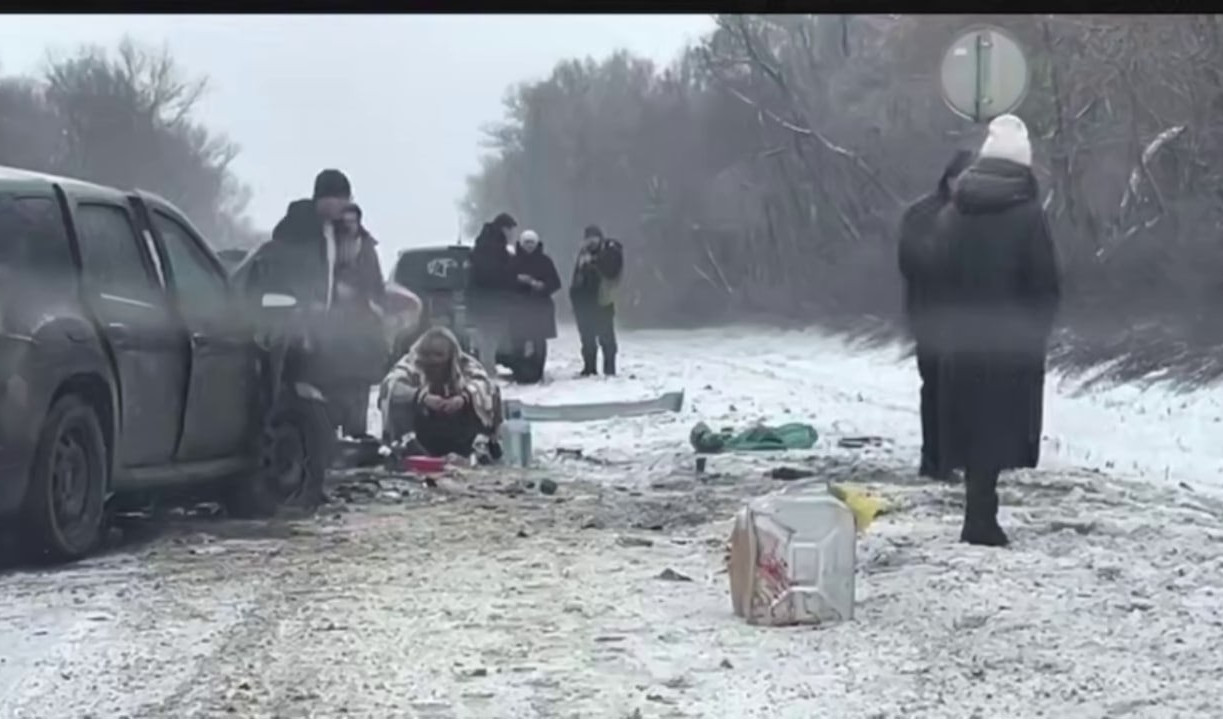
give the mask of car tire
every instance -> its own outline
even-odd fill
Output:
[[[75,561],[90,554],[101,542],[106,526],[105,508],[109,469],[108,450],[100,421],[94,408],[79,396],[70,394],[60,398],[51,407],[40,430],[30,470],[30,482],[21,521],[23,554],[32,561],[54,563]]]
[[[287,394],[269,413],[262,426],[256,449],[258,462],[255,472],[232,480],[225,504],[230,516],[247,519],[270,518],[289,511],[297,513],[312,513],[323,502],[325,473],[331,460],[336,439],[327,403]]]

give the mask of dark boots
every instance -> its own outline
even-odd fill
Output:
[[[582,348],[583,368],[580,375],[582,377],[588,377],[597,375],[597,348]]]
[[[961,534],[961,541],[979,546],[1002,547],[1009,545],[1009,539],[997,522],[999,503],[997,492],[998,471],[986,471],[969,469],[966,476],[966,503],[965,518]]]
[[[589,351],[583,350],[582,354],[583,362],[583,368],[580,374],[581,377],[597,376],[597,350],[593,351]],[[616,364],[615,355],[605,352],[604,354],[602,367],[604,376],[616,376]]]

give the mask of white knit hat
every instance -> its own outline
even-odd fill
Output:
[[[520,235],[519,240],[521,242],[539,242],[539,235],[533,230],[528,229],[523,231]]]
[[[1029,167],[1031,166],[1032,152],[1027,128],[1023,121],[1015,115],[1007,114],[995,118],[989,124],[988,135],[979,152],[979,157],[984,158],[990,157],[1004,159]]]

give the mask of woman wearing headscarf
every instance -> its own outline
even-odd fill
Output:
[[[455,335],[445,327],[432,327],[420,337],[409,352],[395,364],[380,386],[379,403],[383,418],[385,441],[415,443],[418,450],[430,456],[445,456],[452,454],[468,457],[475,454],[482,463],[500,458],[497,434],[501,418],[500,390],[477,359],[463,352]]]
[[[542,379],[547,355],[547,341],[557,336],[554,301],[551,296],[561,288],[561,281],[554,263],[545,252],[537,232],[525,229],[520,235],[511,265],[518,284],[518,299],[510,324],[515,360],[514,379],[522,383],[536,383]]]
[[[949,205],[940,212],[937,229],[940,251],[939,274],[946,297],[946,332],[941,332],[939,404],[940,460],[946,468],[965,468],[967,506],[960,540],[977,545],[1004,546],[1010,541],[998,523],[997,481],[1002,470],[1038,464],[1043,410],[1043,388],[1047,346],[1061,295],[1056,253],[1031,166],[1032,152],[1026,126],[1017,116],[1003,115],[993,120],[977,160],[954,181]]]

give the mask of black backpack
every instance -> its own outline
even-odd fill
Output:
[[[621,241],[607,237],[601,244],[596,261],[601,275],[610,280],[618,280],[623,271],[624,263],[623,247]]]

